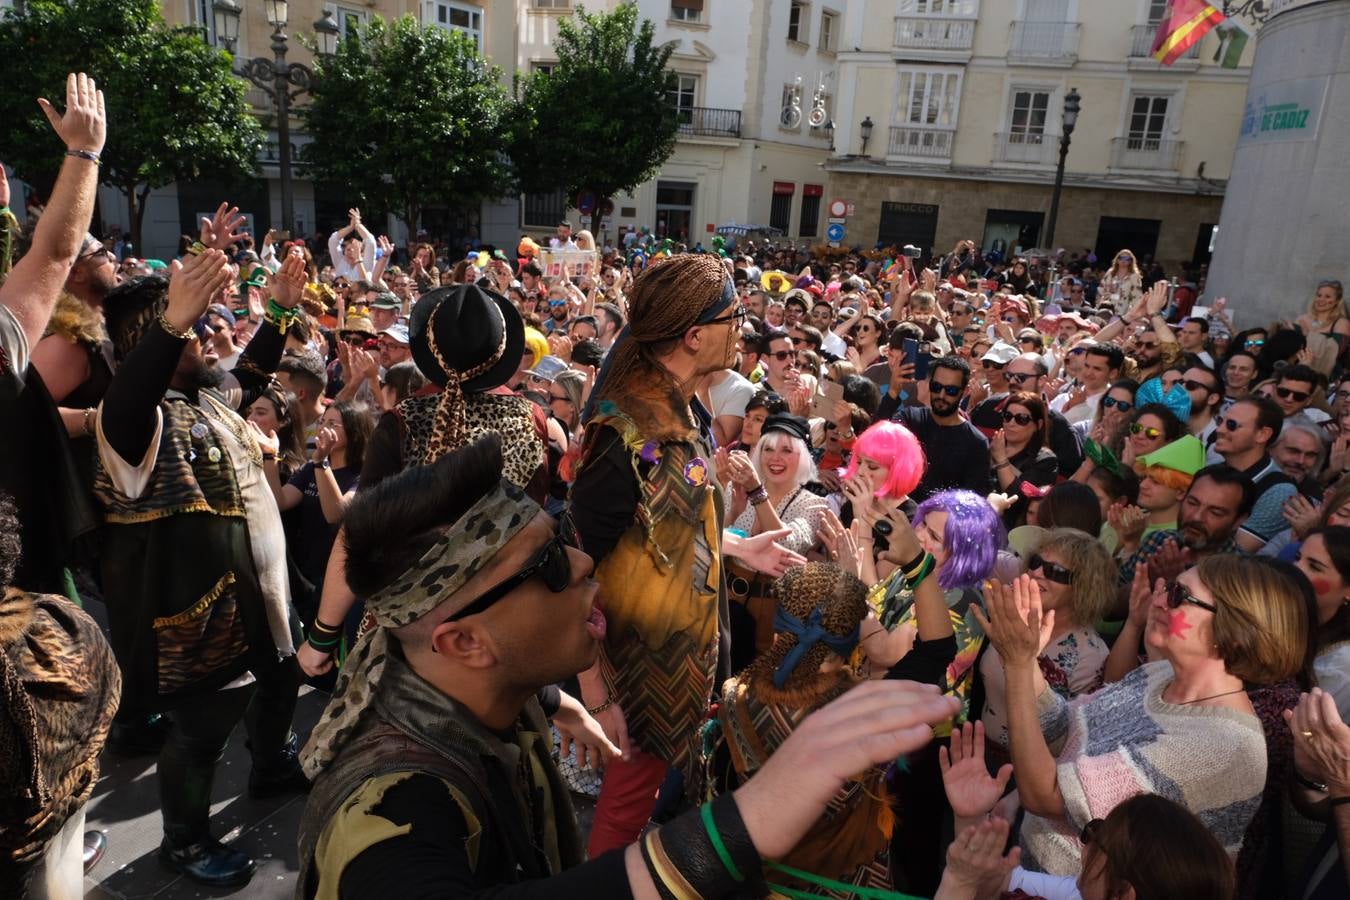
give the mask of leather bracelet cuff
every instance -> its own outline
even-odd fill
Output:
[[[644,859],[662,897],[702,896],[711,897],[732,895],[764,896],[761,861],[742,819],[732,793],[718,797],[711,805],[712,829],[705,826],[704,813],[700,810],[691,810],[644,837],[642,849]],[[720,848],[713,842],[713,831],[720,839]],[[724,860],[731,860],[730,868]]]

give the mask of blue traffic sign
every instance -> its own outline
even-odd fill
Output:
[[[834,242],[839,242],[843,240],[845,236],[845,228],[842,224],[834,223],[827,226],[827,240]]]

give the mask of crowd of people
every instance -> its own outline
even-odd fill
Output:
[[[247,729],[252,797],[308,795],[299,834],[298,897],[411,896],[1325,898],[1350,890],[1350,380],[1350,322],[1340,281],[1326,280],[1284,320],[1257,326],[1221,297],[1203,307],[1203,272],[1189,272],[1187,289],[1129,250],[1028,259],[962,242],[928,260],[906,248],[690,247],[636,233],[609,248],[563,222],[550,239],[452,254],[425,241],[397,248],[352,211],[324,245],[268,233],[256,246],[227,202],[167,262],[121,256],[88,231],[108,115],[93,80],[71,74],[64,111],[40,101],[67,155],[42,215],[19,235],[0,298],[0,576],[5,588],[0,625],[0,768],[7,780],[0,895],[73,898],[105,838],[84,828],[101,752],[156,755],[164,866],[208,886],[246,885],[262,848],[222,842],[209,820],[215,770],[237,724]],[[291,722],[302,683],[330,695],[318,725],[298,735]],[[572,794],[596,797],[589,834],[578,831]]]

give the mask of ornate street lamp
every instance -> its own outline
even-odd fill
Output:
[[[274,58],[256,57],[242,62],[237,72],[263,91],[275,104],[277,111],[278,163],[281,192],[281,216],[283,229],[294,230],[294,219],[289,118],[292,101],[310,93],[314,83],[314,72],[304,64],[287,62],[288,40],[285,32],[289,13],[287,0],[263,0],[264,11],[269,25],[273,28],[271,47]],[[232,53],[237,40],[242,9],[237,0],[213,0],[213,11],[217,35]],[[330,11],[325,10],[321,19],[314,24],[319,54],[324,57],[335,52],[339,29]]]
[[[872,135],[874,124],[870,118],[870,116],[866,116],[860,125],[861,149],[861,156],[866,157],[867,155],[866,151],[867,145]]]
[[[1054,241],[1058,212],[1067,156],[1076,122],[1081,106],[1081,97],[1075,88],[1071,88],[1064,100],[1062,133],[1059,146],[1059,157],[1053,189],[1044,245],[1053,256],[1054,250]]]

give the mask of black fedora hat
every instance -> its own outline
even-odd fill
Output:
[[[455,285],[438,288],[422,295],[411,311],[408,324],[411,353],[418,368],[431,382],[443,387],[448,381],[445,365],[463,373],[488,364],[487,369],[462,382],[461,389],[468,393],[481,393],[505,384],[520,365],[525,345],[524,324],[514,305],[505,297],[474,285]],[[441,359],[431,349],[433,339]]]

